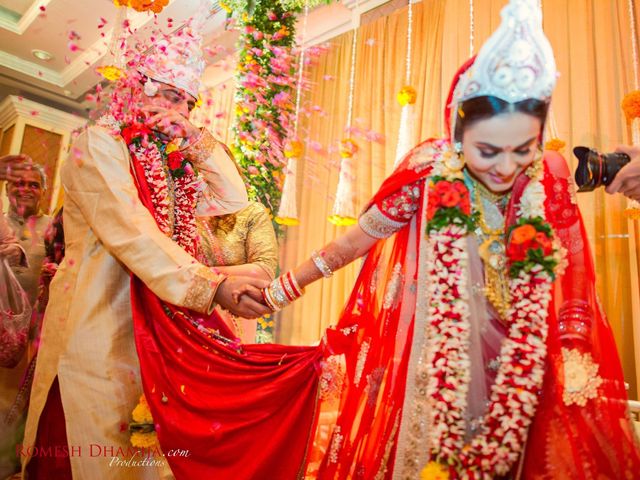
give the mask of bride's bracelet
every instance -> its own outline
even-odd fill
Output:
[[[305,291],[299,285],[292,272],[290,271],[272,281],[270,285],[262,290],[262,294],[266,305],[274,312],[282,309],[303,295]]]
[[[311,251],[311,258],[316,267],[321,273],[323,277],[328,278],[333,275],[333,271],[328,264],[317,251]]]

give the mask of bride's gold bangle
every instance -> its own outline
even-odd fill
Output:
[[[311,251],[311,258],[313,262],[318,269],[325,278],[330,278],[333,274],[333,272],[328,264],[317,251]]]

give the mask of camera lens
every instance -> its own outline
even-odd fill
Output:
[[[613,180],[620,169],[630,161],[630,157],[624,153],[616,152],[602,154],[592,149],[582,146],[574,148],[573,152],[578,159],[578,166],[575,173],[575,179],[578,186],[578,191],[583,192],[592,191],[601,186],[608,186]]]
[[[590,168],[590,165],[587,158],[590,150],[589,148],[580,146],[581,147],[575,147],[573,151],[575,156],[578,158],[578,166],[575,172],[575,181],[579,188],[579,191],[590,191],[596,188],[593,184],[594,174]]]

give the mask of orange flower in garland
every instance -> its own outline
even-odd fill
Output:
[[[449,469],[445,466],[438,462],[431,461],[427,465],[421,472],[421,480],[449,480],[450,478]]]
[[[290,139],[285,143],[285,147],[284,152],[286,158],[301,158],[304,148],[302,142],[296,139]]]
[[[341,140],[340,147],[340,153],[341,157],[346,158],[352,158],[359,149],[358,145],[350,138],[345,139]]]
[[[132,412],[132,420],[129,425],[129,429],[131,434],[130,441],[132,446],[140,448],[150,448],[158,445],[158,441],[153,418],[144,394],[140,398],[138,404]]]
[[[529,224],[525,224],[514,229],[511,235],[511,243],[516,245],[520,245],[528,242],[532,240],[536,235],[536,231],[535,227]]]
[[[405,86],[397,93],[397,101],[401,106],[405,106],[409,104],[415,104],[417,97],[417,93],[414,87],[409,86]]]

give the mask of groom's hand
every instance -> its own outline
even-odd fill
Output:
[[[255,292],[251,289],[258,290],[269,285],[269,281],[251,277],[231,276],[222,282],[219,287],[213,300],[234,315],[246,318],[257,318],[273,312],[260,301],[254,300]],[[252,296],[248,293],[252,290]]]
[[[233,300],[237,303],[241,300],[243,296],[247,296],[256,302],[266,306],[262,292],[262,288],[258,288],[258,287],[254,285],[249,283],[245,283],[240,287],[232,293]],[[266,286],[268,286],[268,282]]]

